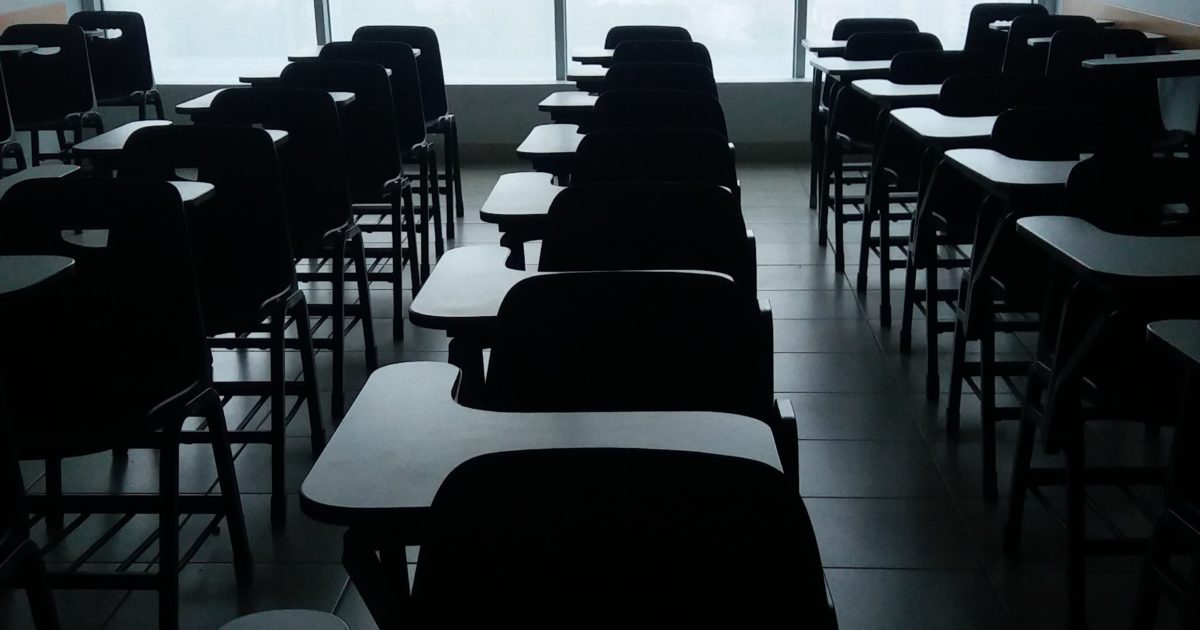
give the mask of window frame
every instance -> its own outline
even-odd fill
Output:
[[[570,55],[567,31],[567,0],[545,0],[554,4],[556,71],[556,81],[565,82],[570,62]],[[803,80],[807,78],[807,56],[802,44],[807,35],[807,17],[809,0],[795,0],[795,23],[793,33],[793,52],[791,80]],[[313,0],[315,20],[314,26],[318,46],[331,42],[331,28],[329,4],[330,0]],[[103,10],[104,0],[81,0],[81,9],[86,10]],[[1035,0],[1035,4],[1040,4],[1053,11],[1057,10],[1058,0]]]

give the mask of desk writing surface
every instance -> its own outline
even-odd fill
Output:
[[[965,139],[990,137],[998,116],[953,117],[945,115],[932,108],[904,108],[890,111],[894,120],[920,137],[928,139]]]
[[[601,47],[580,47],[572,50],[572,60],[584,64],[598,64],[610,62],[613,58],[614,50]]]
[[[428,509],[444,478],[461,463],[488,453],[547,448],[629,448],[699,452],[753,459],[780,469],[775,441],[768,425],[756,419],[732,414],[695,412],[566,413],[498,413],[461,407],[451,398],[460,370],[446,363],[414,363],[388,365],[372,375],[304,481],[301,490],[301,509],[309,516],[326,523],[355,524],[419,517]]]
[[[176,105],[175,109],[177,113],[193,115],[207,112],[210,108],[217,95],[229,89],[246,89],[244,88],[219,88],[197,97]],[[356,96],[351,92],[329,92],[336,106],[341,107],[354,102]]]
[[[15,185],[20,182],[33,179],[56,178],[64,177],[75,173],[80,170],[78,166],[65,164],[44,164],[36,166],[29,167],[8,175],[0,179],[0,200]]]
[[[1135,236],[1115,234],[1104,231],[1082,219],[1063,216],[1035,216],[1018,220],[1018,232],[1031,239],[1058,260],[1068,265],[1081,275],[1108,280],[1200,280],[1200,236],[1169,237],[1159,236]]]
[[[580,134],[578,125],[566,124],[548,124],[535,127],[517,149],[518,156],[524,158],[539,158],[557,156],[562,157],[574,155],[584,136]]]
[[[886,99],[927,97],[934,98],[940,96],[942,84],[899,84],[886,79],[861,79],[853,82],[852,87],[868,97]]]
[[[553,176],[547,173],[529,172],[502,175],[481,208],[480,216],[483,221],[491,223],[509,224],[544,221],[554,200],[566,188],[553,183]]]
[[[1065,185],[1072,169],[1078,164],[1079,160],[1055,161],[1036,161],[1015,159],[1004,155],[994,150],[969,148],[951,150],[946,153],[946,158],[980,181],[1004,187],[1060,186]]]
[[[1149,338],[1165,346],[1174,357],[1193,370],[1200,369],[1200,320],[1168,320],[1151,323],[1148,327]]]
[[[802,47],[814,54],[820,56],[838,54],[844,53],[847,44],[847,40],[827,40],[805,39],[802,42]]]
[[[24,54],[36,51],[40,48],[35,44],[0,44],[0,53],[20,54]]]
[[[320,53],[325,45],[318,45],[302,50],[288,56],[288,60],[294,62],[302,62],[315,61],[319,60]],[[421,55],[421,49],[413,47],[414,57],[419,58]]]
[[[72,149],[73,154],[83,157],[95,157],[112,156],[118,154],[123,150],[126,143],[133,133],[144,128],[171,125],[171,121],[153,120],[131,122],[120,126],[75,145]]]
[[[599,97],[595,95],[577,91],[556,92],[543,99],[539,104],[539,110],[545,112],[569,110],[592,111]]]
[[[1082,67],[1093,71],[1126,74],[1137,74],[1161,78],[1191,76],[1200,76],[1200,50],[1182,50],[1160,55],[1083,60]]]
[[[70,258],[62,256],[40,255],[0,255],[0,298],[10,297],[34,288],[59,276],[72,268],[75,262]]]
[[[426,328],[458,331],[480,328],[490,329],[498,313],[501,304],[511,288],[522,280],[537,275],[536,271],[508,269],[505,265],[510,253],[506,248],[498,246],[471,246],[450,250],[441,258],[413,300],[410,309],[410,319],[416,325]]]

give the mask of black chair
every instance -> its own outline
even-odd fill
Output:
[[[1040,75],[1045,73],[1049,49],[1045,47],[1028,46],[1028,39],[1040,37],[1052,37],[1059,31],[1079,29],[1097,29],[1101,28],[1092,17],[1069,15],[1034,15],[1015,17],[1010,28],[1001,72],[1007,75],[1020,74]]]
[[[636,618],[638,625],[772,627],[799,623],[802,627],[829,630],[838,627],[828,596],[816,541],[805,507],[784,475],[760,462],[700,453],[603,449],[510,452],[485,455],[463,463],[448,476],[432,502],[432,540],[422,547],[411,592],[416,625],[463,625],[492,624],[537,627],[559,625],[586,612],[589,625],[623,625]],[[522,549],[521,562],[510,562],[513,549]],[[736,553],[715,552],[732,543]]]
[[[347,312],[362,324],[367,368],[372,371],[378,367],[370,299],[368,271],[363,236],[352,215],[347,172],[337,108],[328,92],[295,88],[259,88],[225,90],[218,94],[204,120],[216,124],[255,125],[289,132],[286,149],[279,154],[288,208],[288,220],[293,254],[299,261],[311,259],[310,267],[321,269],[328,260],[330,272],[312,271],[299,273],[300,281],[327,281],[332,283],[332,304],[310,304],[312,314],[331,319],[331,338],[314,340],[316,348],[333,350],[332,418],[338,424],[345,410],[344,373],[346,322]],[[345,281],[349,264],[353,265],[353,276],[360,299],[358,304],[346,304]]]
[[[45,565],[38,546],[29,539],[29,523],[25,492],[25,488],[13,439],[10,433],[5,409],[4,394],[0,386],[0,483],[3,500],[0,504],[0,588],[17,587],[25,590],[35,630],[58,630],[60,625]],[[11,306],[10,312],[24,312],[27,305]],[[36,305],[29,312],[36,316]]]
[[[465,212],[461,172],[461,157],[456,116],[450,112],[446,92],[444,71],[438,36],[432,28],[420,26],[362,26],[353,33],[352,41],[388,41],[405,43],[422,52],[417,61],[428,132],[442,136],[444,143],[444,175],[446,182],[447,208],[455,208],[456,217],[462,218]],[[453,221],[448,221],[446,237],[455,238],[455,226]]]
[[[189,215],[189,228],[196,265],[201,308],[211,347],[270,350],[270,382],[221,382],[216,387],[225,396],[245,395],[269,398],[271,411],[270,428],[236,430],[231,437],[235,443],[267,443],[271,450],[272,491],[271,506],[272,522],[280,526],[286,521],[285,432],[289,417],[286,401],[288,395],[303,397],[307,405],[313,453],[318,454],[326,442],[306,295],[299,289],[291,244],[283,180],[272,138],[263,129],[215,125],[146,127],[134,133],[127,142],[121,175],[166,180],[177,179],[176,169],[197,169],[197,179],[215,186],[215,197]],[[286,347],[298,348],[304,373],[302,381],[289,381],[284,369]],[[290,341],[285,333],[290,324],[295,326],[297,338]],[[268,332],[267,338],[249,336],[258,332]]]
[[[573,183],[670,182],[717,184],[731,190],[740,201],[740,186],[737,176],[734,152],[725,138],[714,131],[668,128],[654,129],[609,129],[590,133],[584,137],[577,150]]]
[[[625,42],[642,40],[661,41],[675,41],[692,42],[692,37],[686,28],[675,26],[631,25],[614,26],[609,30],[606,36],[604,47],[613,51]]]
[[[1010,3],[988,3],[978,4],[973,7],[970,15],[964,48],[965,51],[983,55],[987,60],[990,72],[999,72],[1003,65],[1008,39],[1008,33],[992,29],[990,24],[1000,21],[1011,21],[1026,15],[1043,16],[1048,15],[1048,9],[1042,4],[1009,2]]]
[[[830,214],[832,214],[835,261],[835,268],[839,273],[845,269],[844,226],[847,222],[863,221],[866,211],[846,213],[846,206],[864,204],[865,199],[846,199],[845,186],[857,178],[847,179],[847,175],[863,170],[855,164],[870,163],[873,154],[879,109],[864,96],[839,83],[833,90],[826,128],[827,136],[824,143],[818,197],[818,243],[823,246],[828,243]],[[937,52],[942,50],[942,45],[936,36],[928,33],[894,32],[866,32],[853,35],[847,40],[845,59],[854,61],[889,60],[905,52],[930,51]],[[833,189],[832,198],[829,193],[831,185]]]
[[[608,70],[599,93],[621,90],[677,90],[702,92],[719,99],[716,83],[711,69],[701,64],[657,63],[616,64]]]
[[[341,114],[341,127],[347,163],[353,212],[359,217],[361,229],[366,233],[387,232],[392,240],[387,246],[366,248],[369,257],[389,257],[393,260],[391,273],[380,274],[379,278],[392,283],[394,313],[403,313],[403,267],[409,267],[413,292],[419,290],[421,279],[417,252],[416,219],[411,185],[404,176],[391,88],[385,69],[379,64],[323,61],[316,63],[297,63],[286,66],[280,76],[281,86],[354,92],[356,101]],[[395,317],[393,333],[398,340],[403,335],[403,318]],[[372,222],[363,223],[365,216],[375,217]]]
[[[400,145],[402,163],[409,162],[418,165],[419,173],[416,182],[420,195],[420,210],[417,228],[421,235],[421,261],[424,277],[428,276],[430,261],[428,246],[430,223],[434,230],[436,254],[440,257],[444,251],[443,220],[441,213],[441,190],[435,146],[428,138],[417,62],[411,46],[401,43],[368,41],[364,42],[334,42],[323,47],[320,54],[321,61],[338,61],[376,63],[391,71],[390,81],[395,109],[397,134]]]
[[[550,208],[539,260],[539,271],[673,270],[704,270],[728,275],[744,288],[755,291],[757,265],[753,235],[747,231],[737,200],[730,191],[714,184],[649,183],[579,184],[569,187],[557,196]]]
[[[43,158],[67,160],[70,147],[82,140],[85,127],[98,133],[103,133],[104,127],[100,114],[96,111],[97,103],[93,87],[86,37],[78,26],[47,24],[19,24],[10,26],[0,35],[0,43],[34,44],[47,49],[56,48],[57,52],[50,54],[0,55],[0,62],[6,75],[12,116],[17,131],[29,131],[31,136],[31,162],[37,166]],[[41,153],[39,131],[55,131],[58,136],[59,151],[55,153]],[[72,141],[68,143],[65,131],[72,131]]]
[[[157,119],[165,119],[162,99],[154,79],[145,24],[140,13],[119,11],[80,11],[71,15],[68,23],[84,30],[106,30],[105,37],[90,37],[87,41],[97,102],[102,106],[129,106],[138,108],[139,120],[146,120],[146,105],[154,106]],[[112,31],[119,31],[119,35],[110,36]]]
[[[1192,138],[1187,131],[1167,129],[1164,123],[1157,79],[1151,76],[1098,77],[1081,67],[1084,60],[1102,58],[1111,55],[1118,57],[1148,56],[1155,54],[1155,45],[1139,30],[1094,28],[1059,31],[1053,36],[1047,60],[1046,75],[1069,85],[1073,91],[1073,101],[1077,107],[1087,109],[1101,151],[1172,153],[1185,151]]]
[[[727,277],[706,273],[629,271],[620,273],[590,272],[536,276],[520,282],[509,291],[500,308],[481,399],[486,409],[515,412],[660,410],[728,412],[760,419],[772,429],[784,471],[798,481],[796,425],[788,404],[773,402],[772,324],[769,306]]]
[[[709,130],[728,138],[728,131],[724,111],[719,101],[707,93],[682,90],[618,90],[603,93],[597,98],[588,128],[589,132],[607,129],[672,128]]]
[[[254,567],[249,548],[222,401],[212,382],[212,357],[206,344],[188,224],[178,192],[169,183],[129,179],[66,178],[24,181],[13,187],[0,203],[0,252],[69,255],[77,259],[75,276],[59,290],[59,307],[40,310],[35,321],[26,320],[18,332],[6,325],[2,370],[19,458],[48,460],[46,495],[28,497],[33,513],[122,514],[158,514],[157,573],[68,571],[50,575],[55,588],[156,590],[159,594],[158,628],[178,627],[180,553],[179,514],[216,514],[212,528],[223,518],[232,543],[237,580],[244,587],[252,580]],[[158,451],[159,492],[153,495],[61,495],[61,483],[49,461],[135,447]],[[186,443],[211,443],[216,463],[220,494],[179,495],[179,445]],[[61,238],[63,230],[107,229],[107,247],[83,250]],[[205,431],[183,431],[188,417],[204,418]],[[7,312],[2,316],[10,322],[22,314]]]
[[[613,65],[625,63],[687,63],[703,65],[711,70],[713,65],[710,53],[707,47],[700,43],[680,41],[644,40],[622,42],[614,51],[612,61]]]
[[[914,21],[908,19],[894,18],[846,18],[838,21],[835,25],[831,35],[832,39],[838,41],[848,41],[854,34],[873,32],[918,32],[920,29]]]
[[[22,170],[27,167],[24,151],[15,136],[15,131],[8,100],[8,95],[2,66],[0,68],[0,177],[5,173],[3,162],[6,158],[12,158],[16,164],[16,170]]]

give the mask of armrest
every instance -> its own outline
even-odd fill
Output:
[[[790,400],[786,399],[775,399],[775,424],[773,431],[783,470],[786,475],[794,481],[798,493],[799,491],[798,432],[797,419]]]
[[[749,270],[749,279],[750,285],[747,289],[757,292],[757,247],[755,235],[752,229],[746,229],[747,255],[748,259],[746,263]],[[770,306],[768,302],[766,310],[770,311]]]

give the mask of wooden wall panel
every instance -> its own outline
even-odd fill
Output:
[[[1167,35],[1170,39],[1168,46],[1173,49],[1200,49],[1200,25],[1110,5],[1102,0],[1060,0],[1060,12],[1064,14],[1089,15],[1098,18],[1112,19],[1118,22],[1119,26]]]
[[[41,6],[37,6],[11,11],[0,10],[0,32],[8,25],[26,23],[67,23],[67,10],[64,2],[53,2]]]

